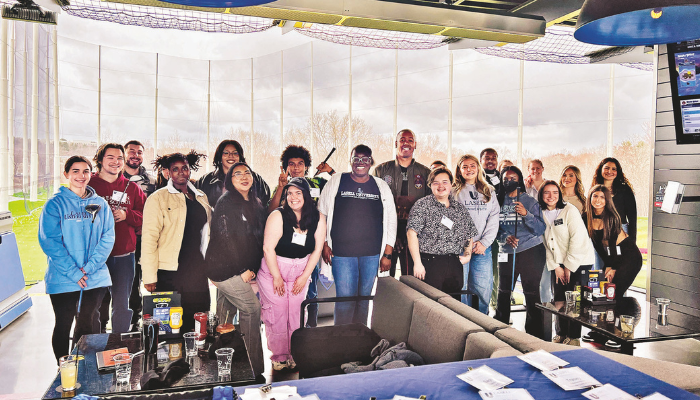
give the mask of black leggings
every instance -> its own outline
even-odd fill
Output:
[[[70,330],[77,313],[78,302],[80,295],[80,291],[49,295],[53,308],[55,316],[55,324],[52,339],[52,343],[53,351],[57,361],[61,357],[69,354],[69,348]],[[73,335],[73,343],[76,344],[83,335],[88,334],[100,333],[99,319],[96,312],[98,308],[98,304],[107,288],[96,288],[83,291],[83,295],[80,314],[75,327]]]
[[[420,253],[421,261],[425,268],[425,277],[424,281],[431,286],[448,294],[453,294],[454,298],[461,301],[461,295],[458,294],[462,289],[464,281],[463,266],[460,262],[458,256],[453,254],[443,255],[435,255],[424,253]]]
[[[510,319],[510,301],[512,290],[511,284],[520,276],[525,298],[526,314],[525,331],[530,334],[539,338],[544,338],[543,312],[534,305],[541,302],[539,288],[546,261],[545,248],[543,244],[538,244],[532,248],[516,253],[515,264],[515,276],[513,276],[513,253],[508,253],[508,262],[499,262],[499,291],[495,319],[508,324]]]

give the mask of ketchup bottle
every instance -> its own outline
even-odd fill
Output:
[[[207,313],[202,312],[194,313],[195,327],[194,332],[197,334],[196,339],[198,345],[203,344],[207,336],[207,325],[208,317]]]

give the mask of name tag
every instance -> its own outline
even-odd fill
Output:
[[[111,195],[111,200],[118,203],[122,202],[126,202],[128,199],[124,192],[114,190],[112,196]]]
[[[498,262],[508,262],[508,253],[500,252],[499,251],[498,258]]]
[[[500,179],[496,176],[490,178],[492,185],[495,186],[499,184],[500,183]]]
[[[316,198],[320,197],[321,193],[321,190],[318,188],[310,188],[310,195],[312,198]]]
[[[243,221],[246,221],[247,223],[247,220],[243,214],[241,216]]]
[[[556,221],[555,219],[553,223],[554,225],[555,226],[561,225],[563,224],[563,220],[561,219],[556,219]]]
[[[304,246],[306,242],[307,236],[306,234],[296,233],[298,232],[293,232],[292,241],[292,243],[297,245]]]
[[[454,222],[447,217],[445,216],[443,216],[441,222],[441,223],[449,229],[451,230],[454,224]]]

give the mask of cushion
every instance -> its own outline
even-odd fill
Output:
[[[377,334],[363,324],[356,323],[352,324],[311,328],[301,328],[293,332],[291,339],[291,353],[298,367],[300,377],[311,377],[336,373],[342,373],[340,365],[347,362],[360,361],[364,364],[370,363],[373,359],[370,354],[372,349],[381,339]]]
[[[522,355],[523,353],[511,347],[506,348],[498,349],[491,354],[490,358],[494,358],[509,357]]]
[[[377,279],[377,286],[375,296],[373,303],[372,320],[372,328],[380,337],[388,340],[393,345],[403,342],[407,342],[413,311],[413,305],[416,300],[426,298],[424,296],[392,277],[383,277]]]
[[[700,394],[700,367],[659,360],[652,360],[613,352],[598,350],[593,350],[597,353],[655,378],[695,394]]]
[[[497,338],[505,342],[514,348],[522,352],[530,352],[538,346],[544,346],[546,342],[538,338],[527,333],[511,327],[503,329],[497,330],[494,334]],[[567,349],[572,349],[571,347],[567,346]]]
[[[482,313],[475,309],[451,297],[442,297],[437,301],[453,311],[482,327],[486,331],[492,333],[500,329],[504,329],[510,326]]]
[[[509,349],[520,355],[521,353],[510,346],[493,335],[487,332],[477,332],[471,334],[467,337],[463,359],[468,360],[491,358],[494,352],[503,349]],[[510,352],[510,355],[515,355]]]
[[[425,298],[417,300],[414,304],[413,313],[407,344],[411,350],[415,351],[421,355],[427,364],[461,361],[464,355],[466,339],[471,333],[484,332],[483,328],[464,318],[436,302]]]
[[[400,277],[400,281],[410,287],[416,290],[427,297],[435,301],[439,301],[437,300],[444,297],[450,297],[449,295],[433,287],[421,280],[413,276],[407,275],[403,275]]]

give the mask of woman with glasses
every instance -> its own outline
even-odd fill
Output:
[[[391,264],[391,256],[396,237],[397,217],[391,188],[380,178],[370,176],[369,171],[374,163],[371,149],[365,145],[358,145],[351,151],[351,173],[335,174],[325,186],[318,204],[319,211],[327,218],[327,233],[322,255],[324,262],[331,265],[336,287],[337,297],[370,295],[379,268],[383,271],[389,271]],[[369,301],[335,303],[335,325],[354,323],[367,323]]]
[[[583,213],[586,201],[585,193],[579,168],[573,165],[569,165],[564,168],[560,178],[559,185],[561,189],[561,196],[564,201],[573,205],[578,209],[579,213]]]
[[[509,166],[502,169],[503,189],[497,196],[501,208],[499,232],[497,237],[501,246],[501,254],[507,254],[507,261],[499,261],[499,291],[495,319],[508,324],[510,319],[510,300],[515,281],[520,275],[526,306],[526,317],[525,328],[526,332],[540,338],[544,337],[542,312],[535,307],[535,303],[540,303],[540,284],[545,266],[545,247],[541,240],[546,228],[538,202],[525,192],[522,173],[516,166]]]
[[[230,166],[225,178],[225,192],[218,201],[214,210],[210,245],[206,255],[206,274],[218,290],[217,305],[218,317],[222,321],[227,317],[220,312],[235,306],[238,309],[241,329],[255,376],[264,373],[264,365],[260,332],[261,306],[250,283],[255,279],[263,257],[263,238],[266,212],[256,194],[254,177],[247,164],[240,162]]]
[[[215,205],[220,197],[225,191],[225,177],[231,167],[235,164],[239,162],[245,163],[244,151],[240,143],[235,140],[223,140],[217,147],[213,159],[214,171],[202,176],[196,184],[196,187],[206,194],[211,204]],[[266,206],[270,198],[270,189],[261,176],[251,170],[251,173],[255,182],[256,192],[256,197]]]
[[[576,286],[582,284],[584,276],[587,283],[588,272],[592,267],[594,259],[592,246],[584,223],[577,208],[570,203],[564,203],[562,193],[556,182],[549,180],[543,184],[539,193],[538,202],[542,210],[546,227],[544,236],[546,251],[546,269],[549,274],[554,293],[554,301],[564,301],[566,291],[574,291]],[[565,319],[556,318],[556,335],[552,342],[580,346],[581,324],[574,322],[569,322]]]
[[[468,289],[479,297],[479,309],[483,314],[488,314],[489,306],[493,284],[493,260],[491,248],[498,232],[500,207],[497,201],[495,189],[487,183],[485,173],[478,159],[472,155],[463,155],[458,162],[453,193],[455,199],[466,207],[479,233],[473,238],[472,259],[464,264],[464,289]],[[468,304],[466,295],[462,299],[463,303]]]
[[[472,252],[472,239],[479,233],[465,205],[455,200],[451,193],[453,181],[453,176],[447,168],[439,167],[431,171],[428,180],[428,184],[433,193],[416,201],[409,214],[407,229],[408,247],[414,262],[414,276],[443,292],[453,294],[456,299],[461,299],[457,293],[462,289],[464,283],[463,264],[468,263]]]
[[[176,291],[180,293],[183,312],[182,332],[191,331],[195,327],[193,315],[197,312],[207,312],[210,308],[210,298],[207,278],[202,267],[209,239],[209,227],[211,219],[211,208],[205,194],[195,188],[190,181],[191,171],[199,169],[199,160],[205,156],[193,151],[186,155],[179,153],[168,154],[155,160],[155,165],[169,171],[170,178],[166,187],[157,190],[145,201],[142,234],[141,261],[144,287],[150,292],[159,291]]]

